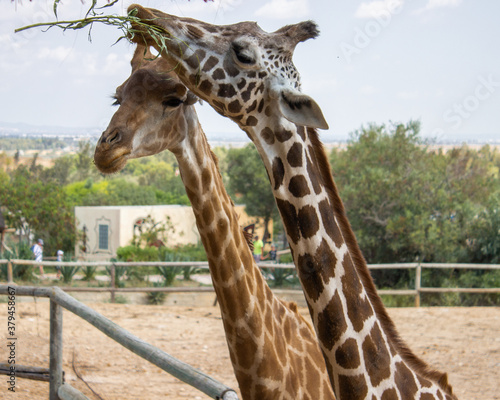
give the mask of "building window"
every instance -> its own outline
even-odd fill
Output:
[[[99,229],[98,246],[99,250],[108,250],[109,248],[108,238],[109,226],[107,225],[99,224]]]

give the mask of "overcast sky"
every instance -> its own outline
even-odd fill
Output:
[[[254,19],[264,30],[273,31],[284,25],[310,19],[317,22],[321,31],[319,38],[299,44],[295,52],[294,61],[302,77],[302,89],[319,103],[331,129],[322,133],[324,141],[344,140],[353,131],[368,123],[406,122],[412,118],[422,121],[422,135],[443,141],[500,139],[500,0],[384,0],[374,1],[344,0],[218,0],[206,3],[201,0],[145,0],[142,5],[160,9],[172,14],[191,17],[215,24],[227,24]],[[128,77],[133,46],[124,40],[113,46],[121,32],[114,27],[94,26],[91,44],[88,40],[88,30],[62,32],[56,28],[44,33],[39,28],[14,35],[14,29],[31,23],[54,20],[52,9],[53,0],[18,1],[14,3],[4,0],[0,4],[0,122],[72,127],[96,127],[104,131],[114,110],[110,97],[118,86]],[[198,110],[202,125],[209,136],[222,132],[243,135],[234,123],[219,116],[206,104]],[[91,1],[63,0],[59,7],[60,20],[82,18]],[[123,15],[131,1],[123,0],[105,12]]]

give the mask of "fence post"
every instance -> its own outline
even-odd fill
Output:
[[[12,262],[9,260],[7,264],[7,282],[10,283],[8,284],[13,283],[13,273]]]
[[[62,333],[63,321],[63,314],[62,307],[53,300],[51,298],[50,303],[50,348],[49,367],[50,371],[49,392],[49,400],[59,400],[58,392],[59,388],[63,383],[63,369],[62,365],[63,345]]]
[[[115,303],[115,286],[116,288],[115,281],[115,265],[114,262],[111,266],[111,274],[110,272],[111,278],[111,303]]]
[[[418,262],[416,267],[415,286],[416,293],[415,300],[415,307],[420,307],[420,301],[421,277],[421,264],[419,263]]]

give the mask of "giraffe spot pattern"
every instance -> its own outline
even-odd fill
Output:
[[[310,194],[310,192],[306,178],[302,175],[297,175],[295,176],[294,176],[290,179],[288,188],[291,194],[295,197],[300,198]]]
[[[274,190],[277,190],[282,185],[284,177],[285,172],[284,170],[284,166],[282,161],[280,157],[276,157],[273,161],[272,167],[272,171],[274,183]]]
[[[247,114],[251,113],[252,112],[256,109],[257,105],[257,100],[254,100],[252,104],[245,110]],[[269,129],[268,127],[267,129]]]
[[[239,90],[241,90],[246,86],[246,82],[245,78],[242,78],[238,81],[237,86]]]
[[[201,182],[203,193],[205,193],[210,190],[211,190],[212,176],[212,175],[211,171],[207,168],[204,168],[202,172],[202,177]]]
[[[347,330],[347,325],[344,313],[342,309],[342,303],[338,292],[336,292],[324,310],[318,314],[317,330],[318,334],[318,338],[323,346],[324,346],[329,350],[331,350],[335,344],[339,342],[341,335]]]
[[[254,313],[253,318],[249,318],[248,321],[248,325],[250,329],[255,337],[260,337],[263,331],[263,325],[261,312],[259,308],[260,307],[255,307],[253,313]]]
[[[226,75],[223,69],[222,68],[218,68],[213,72],[212,77],[212,78],[216,80],[220,80],[225,79]]]
[[[265,103],[264,99],[261,99],[259,103],[258,110],[257,109],[258,113],[261,113],[265,104]]]
[[[367,297],[361,298],[360,296],[363,290],[359,277],[352,262],[352,260],[348,254],[345,254],[343,262],[345,272],[341,279],[342,283],[342,289],[346,299],[348,316],[352,324],[355,331],[359,332],[363,329],[365,321],[374,314],[370,303]]]
[[[196,74],[191,74],[188,79],[189,79],[190,84],[193,86],[198,86],[199,82],[199,76]]]
[[[187,32],[192,38],[196,39],[200,39],[204,37],[204,32],[200,29],[192,25],[187,25]]]
[[[326,283],[335,275],[335,271],[334,267],[337,260],[335,255],[329,246],[327,242],[323,239],[314,256],[307,253],[298,257],[297,265],[299,277],[304,290],[313,301],[317,301],[323,290]]]
[[[261,131],[261,136],[267,144],[272,145],[274,144],[275,140],[273,131],[270,128],[266,127]],[[281,166],[284,166],[280,158],[279,162],[281,163]],[[282,168],[283,172],[284,175],[284,168]],[[278,158],[280,157],[276,157],[275,160]]]
[[[421,386],[427,388],[428,388],[432,387],[432,383],[428,380],[424,378],[419,375],[417,375],[417,377]]]
[[[339,228],[336,222],[332,207],[327,199],[321,201],[318,205],[324,229],[330,238],[334,241],[335,245],[339,248],[343,243],[343,238]]]
[[[283,381],[283,369],[280,357],[286,354],[286,349],[283,342],[283,337],[278,335],[273,339],[275,339],[273,343],[269,340],[269,336],[267,334],[265,337],[264,349],[271,354],[266,354],[265,361],[261,363],[257,369],[257,376],[278,381]]]
[[[341,399],[358,400],[365,399],[368,392],[368,388],[365,379],[362,375],[351,376],[339,375],[339,393],[338,398]]]
[[[335,353],[335,359],[338,365],[343,368],[348,369],[352,369],[357,368],[360,364],[360,357],[356,339],[349,338],[340,346],[339,346]]]
[[[428,393],[422,393],[419,400],[435,400],[435,398],[432,394]]]
[[[190,200],[192,204],[193,208],[199,206],[200,200],[199,195],[198,197],[197,192],[192,191],[186,184],[185,187],[186,193]]]
[[[206,62],[205,63],[202,69],[203,72],[208,72],[214,68],[218,63],[219,62],[218,58],[214,56],[210,56]]]
[[[266,386],[261,384],[257,384],[255,387],[255,395],[246,397],[242,396],[242,398],[246,398],[265,399],[269,398],[270,399],[276,399],[280,398],[281,392],[280,394],[281,390],[280,388],[276,388],[272,389]]]
[[[255,357],[258,349],[258,345],[245,328],[239,327],[235,327],[235,332],[237,339],[236,347],[238,345],[238,350],[235,355],[237,362],[243,369],[247,369],[251,368],[255,361]]]
[[[389,388],[384,391],[381,397],[381,400],[399,400],[399,398],[395,389],[393,388]]]
[[[219,112],[219,113],[224,115],[225,108],[225,104],[216,100],[214,100],[212,106],[217,110],[215,111]]]
[[[309,379],[313,382],[320,382],[321,378],[316,366],[311,362],[308,357],[305,361],[305,370],[307,371],[308,381]],[[310,400],[320,399],[321,397],[320,391],[321,389],[320,385],[312,385],[308,393]],[[327,393],[329,392],[324,392]]]
[[[376,323],[373,327],[369,335],[364,340],[362,347],[366,368],[372,384],[375,388],[385,379],[389,378],[391,375],[390,360],[390,355],[386,347],[385,341],[381,333],[378,323]]]
[[[257,118],[256,118],[253,116],[249,116],[246,121],[245,125],[248,126],[256,126],[258,122]]]
[[[256,82],[250,82],[248,85],[247,89],[241,92],[241,97],[245,103],[246,102],[250,99],[253,90],[256,86]]]
[[[293,134],[291,131],[284,129],[280,130],[277,130],[275,133],[277,140],[283,143],[289,140],[293,135]]]
[[[219,88],[217,95],[219,97],[226,98],[230,98],[235,96],[237,92],[233,86],[234,85],[228,84],[221,84],[220,83]]]
[[[283,220],[284,226],[285,224],[287,234],[294,244],[296,244],[300,238],[300,233],[298,225],[298,221],[297,212],[293,204],[286,200],[276,199],[277,205]]]
[[[297,126],[297,133],[301,138],[304,142],[306,139],[305,129],[304,126]]]
[[[287,154],[287,158],[288,164],[292,167],[302,167],[303,163],[303,159],[302,154],[303,147],[301,143],[297,142],[296,141],[290,148]]]
[[[318,172],[316,168],[311,161],[308,155],[306,155],[307,173],[313,187],[315,194],[320,194],[322,189],[320,182],[318,178]],[[309,151],[311,150],[310,148]]]
[[[203,205],[202,208],[201,215],[203,222],[205,226],[209,226],[214,220],[215,215],[214,212],[212,205],[210,201],[206,201]]]
[[[418,390],[418,387],[415,381],[413,374],[407,366],[402,362],[396,363],[396,370],[394,375],[394,379],[402,399],[413,399]]]
[[[302,236],[307,239],[315,235],[319,229],[320,225],[319,220],[314,207],[309,205],[306,205],[299,210],[298,215],[298,222]]]
[[[210,95],[212,91],[212,88],[213,86],[211,82],[207,80],[205,80],[201,82],[198,87],[199,90],[206,95]]]
[[[240,72],[238,68],[235,66],[230,58],[226,58],[223,63],[223,68],[226,73],[231,77],[233,78],[237,76]]]
[[[230,113],[235,114],[240,112],[242,108],[242,106],[239,101],[240,100],[234,100],[233,102],[229,103],[227,108]]]
[[[217,232],[218,230],[220,236],[225,237],[227,237],[229,230],[229,222],[227,218],[220,218],[217,223]],[[237,262],[239,258],[237,255],[233,254],[233,258],[232,259],[227,256],[226,257],[227,260],[233,260]]]
[[[206,52],[202,49],[198,49],[198,50],[185,60],[186,64],[190,67],[194,69],[198,68],[205,57],[206,56]]]

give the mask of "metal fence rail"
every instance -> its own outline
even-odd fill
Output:
[[[124,266],[129,268],[149,266],[180,267],[192,266],[203,269],[209,269],[208,262],[112,262],[108,261],[94,262],[79,261],[73,262],[60,262],[48,261],[38,262],[31,260],[0,260],[0,265],[7,264],[7,272],[8,282],[12,282],[12,265],[35,265],[68,267],[81,266],[109,267],[111,278],[109,287],[60,287],[67,292],[110,292],[113,303],[116,293],[147,292],[181,293],[186,292],[214,292],[213,287],[138,287],[120,288],[115,285],[115,268]],[[425,293],[481,293],[485,294],[500,293],[500,288],[458,288],[422,287],[422,269],[465,269],[500,270],[500,264],[464,264],[422,263],[401,263],[397,264],[372,264],[368,265],[369,270],[415,269],[415,289],[388,289],[378,290],[379,295],[408,295],[415,296],[415,306],[420,307],[420,294]],[[294,264],[276,264],[263,262],[258,264],[260,268],[289,269],[295,269]],[[300,289],[294,291],[300,293]],[[289,292],[293,290],[285,290]]]
[[[196,388],[214,399],[229,400],[238,400],[237,395],[235,391],[196,369],[137,337],[86,305],[78,301],[57,287],[43,288],[37,287],[0,285],[0,294],[8,295],[13,293],[17,296],[25,296],[46,297],[50,298],[50,359],[49,400],[58,400],[58,395],[71,396],[70,392],[77,390],[63,383],[62,364],[62,353],[63,349],[62,334],[63,319],[62,318],[62,307],[77,315],[126,348],[184,382]]]

